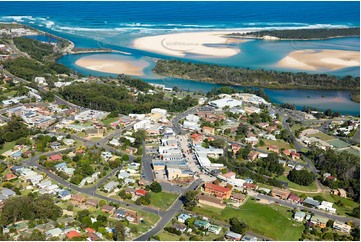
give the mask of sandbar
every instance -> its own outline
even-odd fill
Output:
[[[315,71],[320,70],[336,70],[348,67],[360,66],[360,51],[332,50],[298,50],[296,51],[290,52],[287,56],[280,60],[277,64],[278,67],[282,67],[295,69]]]
[[[142,37],[134,40],[132,44],[134,48],[167,55],[179,57],[183,57],[188,54],[219,58],[226,58],[238,54],[240,51],[239,44],[249,40],[241,40],[227,37],[225,35],[233,33],[235,31],[223,31],[221,32],[199,32],[177,33],[161,35]]]
[[[149,63],[143,60],[131,61],[112,59],[102,59],[94,58],[86,56],[79,59],[74,63],[81,67],[92,70],[96,71],[109,73],[116,74],[124,74],[136,76],[140,76],[144,75],[143,69],[149,65]]]

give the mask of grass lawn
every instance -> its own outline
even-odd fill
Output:
[[[338,149],[343,148],[349,147],[351,145],[341,140],[337,139],[334,139],[327,142],[332,145],[336,148]]]
[[[271,145],[275,145],[280,149],[282,148],[286,149],[290,149],[293,147],[290,144],[282,140],[275,140],[277,141],[272,140],[262,139],[266,145],[266,146],[260,148],[267,150],[267,146]]]
[[[297,130],[298,130],[303,127],[301,124],[296,124],[291,127],[291,131],[294,132]]]
[[[235,216],[243,220],[247,224],[250,231],[274,240],[286,240],[297,241],[301,236],[304,229],[304,225],[293,221],[292,218],[292,212],[288,212],[288,208],[277,205],[268,205],[260,204],[253,200],[250,199],[238,209],[227,207],[224,210],[208,206],[200,207],[196,207],[193,211],[198,213],[203,214],[216,220],[222,218],[224,222],[228,222],[230,218],[235,217]]]
[[[107,118],[102,120],[103,124],[105,125],[109,125],[114,122],[120,119],[118,118],[120,117],[115,117],[111,118]]]
[[[322,132],[319,132],[319,133],[308,135],[311,137],[315,137],[320,139],[324,141],[327,141],[335,139],[334,137],[326,134]]]
[[[347,152],[355,155],[360,156],[360,151],[357,150],[353,148],[349,148],[344,150],[347,151]]]
[[[185,241],[189,240],[188,236],[183,235],[183,234],[180,236],[170,233],[166,231],[162,230],[161,232],[157,234],[159,237],[161,242],[162,241],[179,241],[181,237],[184,241]]]
[[[11,149],[15,146],[16,141],[11,141],[13,142],[5,142],[3,145],[2,149],[0,149],[0,154],[1,154]]]
[[[308,192],[312,192],[317,191],[317,186],[315,182],[314,182],[309,186],[302,186],[292,182],[288,180],[289,179],[285,176],[281,176],[276,179],[279,180],[284,181],[288,183],[288,187],[294,189],[303,191]]]
[[[177,198],[179,196],[176,194],[164,192],[163,191],[159,193],[150,192],[151,196],[151,205],[165,210],[169,208]]]

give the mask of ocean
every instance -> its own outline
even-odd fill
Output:
[[[0,2],[0,22],[16,22],[23,23],[68,39],[74,42],[76,47],[93,48],[110,48],[130,53],[133,59],[143,59],[150,63],[142,78],[146,81],[166,84],[168,86],[178,86],[187,90],[208,90],[217,85],[213,84],[167,78],[160,78],[152,73],[151,69],[154,65],[153,58],[175,58],[164,55],[134,49],[130,45],[135,38],[146,36],[186,31],[237,30],[241,29],[324,28],[350,27],[359,26],[360,10],[360,2],[285,2],[280,2]],[[359,39],[360,38],[342,38],[317,41],[285,41],[267,42],[259,40],[242,43],[240,54],[227,58],[199,58],[188,56],[181,58],[188,61],[212,63],[242,67],[287,70],[273,66],[276,62],[285,56],[291,51],[301,49],[317,49],[360,50]],[[331,108],[336,111],[352,114],[359,115],[359,104],[349,100],[350,91],[267,90],[273,102],[280,103],[295,103],[299,108],[306,104],[322,109]],[[107,75],[109,74],[90,71],[75,65],[79,55],[61,57],[60,62],[84,74]],[[359,66],[332,71],[322,71],[325,73],[343,76],[347,75],[360,76]],[[116,55],[121,59],[127,57],[117,54],[109,54]]]

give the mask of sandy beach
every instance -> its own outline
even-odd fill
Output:
[[[248,40],[242,40],[225,37],[224,35],[232,33],[235,31],[223,31],[221,32],[198,32],[180,33],[161,35],[138,38],[133,43],[133,47],[139,49],[152,52],[180,57],[190,54],[210,57],[223,58],[232,56],[240,53],[239,44]]]
[[[336,70],[348,67],[359,66],[360,64],[360,52],[356,51],[332,50],[319,50],[321,51],[313,50],[298,50],[290,53],[285,57],[278,62],[276,66],[295,69],[316,71],[319,70]]]
[[[86,56],[79,59],[74,63],[81,67],[92,70],[97,71],[115,74],[126,74],[136,76],[140,76],[144,75],[143,69],[149,65],[149,63],[143,60],[135,61],[131,61],[111,59],[105,59],[95,58],[90,56]]]

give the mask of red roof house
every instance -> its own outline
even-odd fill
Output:
[[[218,185],[216,185],[212,183],[205,183],[204,188],[206,193],[208,193],[220,198],[224,199],[228,199],[230,198],[232,189],[227,187],[223,187]]]
[[[75,237],[81,237],[81,234],[78,232],[74,230],[68,232],[67,231],[66,236],[71,239]]]
[[[62,156],[60,154],[57,154],[50,156],[50,160],[53,161],[61,161],[62,160]]]
[[[135,194],[139,196],[145,196],[148,192],[147,191],[142,189],[139,189],[135,191]]]

